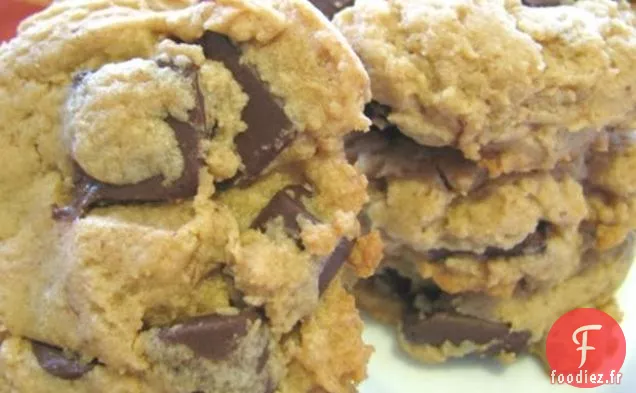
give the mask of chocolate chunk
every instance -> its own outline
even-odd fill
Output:
[[[549,223],[541,221],[534,232],[530,234],[520,243],[510,249],[504,249],[493,247],[487,247],[483,254],[478,254],[470,252],[458,251],[453,251],[445,249],[436,249],[428,251],[428,258],[435,261],[443,260],[450,257],[459,256],[471,256],[477,259],[505,257],[509,258],[527,255],[534,255],[542,253],[546,250],[547,233],[549,229]]]
[[[232,316],[220,315],[210,315],[194,318],[175,326],[162,329],[158,337],[165,342],[173,344],[181,344],[187,346],[196,354],[207,359],[219,361],[228,359],[235,350],[241,338],[247,335],[250,322],[260,319],[255,311],[246,311]]]
[[[282,217],[285,230],[290,237],[298,239],[301,231],[298,222],[298,216],[303,217],[314,223],[319,221],[307,211],[300,201],[301,196],[311,196],[311,191],[301,186],[288,186],[275,194],[268,204],[263,209],[252,223],[251,228],[261,230],[265,230],[268,222],[272,221],[278,217]]]
[[[340,269],[347,260],[353,248],[353,243],[344,237],[340,241],[332,253],[332,254],[324,258],[321,264],[322,268],[319,280],[319,291],[321,294],[325,291]]]
[[[80,378],[89,372],[94,368],[96,363],[92,362],[87,364],[81,362],[80,358],[68,356],[62,349],[32,340],[32,351],[39,365],[48,373],[59,378],[66,380],[75,380]]]
[[[522,0],[522,3],[527,6],[532,7],[548,7],[557,6],[561,5],[562,1],[563,0]]]
[[[165,121],[173,129],[182,155],[184,159],[184,169],[181,177],[169,184],[165,185],[163,176],[156,176],[136,184],[124,185],[115,185],[102,182],[87,174],[78,164],[74,162],[74,199],[70,205],[63,207],[53,207],[53,219],[65,221],[72,221],[84,215],[90,207],[118,204],[172,201],[190,198],[196,195],[199,183],[199,138],[206,133],[204,100],[198,87],[198,77],[196,71],[188,71],[193,82],[193,87],[196,93],[197,101],[195,108],[190,111],[188,123],[170,117]]]
[[[243,185],[252,181],[267,168],[282,151],[294,140],[296,133],[291,122],[269,91],[248,66],[240,63],[241,51],[224,36],[216,33],[206,32],[199,42],[203,49],[207,59],[222,62],[232,73],[235,79],[241,86],[250,99],[242,113],[243,120],[247,125],[247,129],[235,138],[236,147],[243,164],[243,168],[238,176],[233,180],[233,184]]]
[[[463,315],[453,312],[439,312],[428,316],[422,313],[410,312],[404,314],[402,329],[405,339],[414,344],[424,345],[439,346],[447,341],[459,346],[462,342],[467,341],[480,345],[494,344],[486,349],[484,354],[496,354],[504,350],[508,352],[521,352],[526,349],[530,336],[530,332],[512,332],[506,324],[483,320],[475,317]]]
[[[295,185],[287,187],[275,194],[268,204],[259,214],[253,222],[251,228],[256,229],[265,230],[267,223],[281,216],[287,234],[293,238],[299,240],[301,229],[298,223],[298,218],[303,217],[314,223],[318,222],[317,218],[307,211],[300,201],[301,196],[311,196],[311,191],[304,187]],[[332,253],[320,261],[321,271],[319,278],[319,290],[321,294],[323,293],[347,259],[351,252],[353,246],[352,241],[342,238]]]
[[[509,332],[507,336],[502,340],[489,347],[483,354],[487,356],[496,356],[502,353],[519,353],[524,352],[527,348],[531,337],[531,333],[527,331],[522,331],[520,332]]]
[[[328,19],[332,19],[334,15],[343,9],[352,6],[355,0],[310,0],[311,3],[325,15]]]

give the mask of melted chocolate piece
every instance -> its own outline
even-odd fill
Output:
[[[483,320],[475,317],[463,315],[453,312],[438,312],[428,316],[422,313],[412,312],[404,314],[402,331],[406,340],[417,345],[424,345],[439,346],[448,341],[458,346],[465,341],[469,341],[479,345],[493,344],[482,353],[488,355],[496,355],[502,351],[518,353],[526,349],[530,336],[530,332],[512,332],[506,324]]]
[[[522,3],[527,6],[532,7],[550,7],[557,6],[561,5],[562,1],[560,0],[522,0]]]
[[[321,263],[322,268],[319,280],[319,291],[321,295],[328,287],[350,255],[353,247],[353,243],[345,238],[342,238],[330,256],[325,257]]]
[[[276,193],[267,205],[263,209],[252,223],[251,228],[254,229],[265,230],[268,223],[278,217],[282,217],[285,230],[289,236],[295,239],[299,239],[301,230],[298,223],[298,216],[306,218],[313,223],[317,223],[319,220],[307,211],[300,201],[301,196],[311,196],[311,191],[301,186],[289,186]]]
[[[296,135],[293,125],[280,106],[269,91],[248,66],[240,63],[241,52],[227,37],[213,32],[206,32],[199,42],[203,49],[207,59],[222,62],[232,73],[235,79],[241,86],[250,99],[242,113],[243,120],[247,125],[247,129],[235,138],[236,147],[243,164],[243,168],[236,178],[231,180],[231,184],[245,185],[251,182],[267,168],[294,139]]]
[[[70,205],[63,207],[54,207],[53,216],[55,220],[72,221],[83,216],[91,207],[127,203],[136,203],[172,201],[190,198],[196,195],[199,183],[199,139],[206,133],[204,100],[198,87],[198,79],[196,71],[190,71],[188,76],[193,79],[193,87],[196,91],[197,103],[194,109],[190,111],[188,123],[172,118],[165,119],[169,126],[173,129],[182,155],[184,159],[184,169],[180,178],[169,184],[165,185],[163,176],[156,176],[136,184],[124,185],[115,185],[102,182],[92,177],[83,170],[78,163],[74,162],[74,199]]]
[[[80,378],[89,372],[94,368],[96,363],[92,362],[87,364],[82,363],[79,358],[67,356],[62,349],[32,340],[32,351],[40,367],[48,373],[56,377],[66,380],[75,380]]]
[[[181,344],[187,346],[195,353],[204,358],[217,361],[225,360],[233,354],[240,341],[248,332],[249,324],[260,318],[255,311],[246,311],[234,316],[216,315],[210,315],[194,318],[175,326],[162,329],[158,337],[165,342],[173,344]]]
[[[470,252],[458,251],[454,251],[443,249],[429,250],[428,257],[434,261],[438,261],[455,256],[472,256],[478,259],[484,258],[513,257],[518,257],[524,255],[533,255],[545,252],[547,246],[546,243],[549,223],[541,221],[534,232],[527,236],[523,241],[512,248],[507,250],[494,247],[488,247],[483,254],[479,254]]]
[[[307,211],[300,201],[301,196],[310,196],[312,192],[301,186],[289,186],[276,193],[265,208],[263,208],[250,227],[254,229],[265,230],[268,222],[282,216],[283,223],[287,234],[291,237],[299,241],[301,229],[298,223],[298,217],[300,216],[309,220],[313,223],[319,222],[317,218]],[[321,271],[319,278],[319,290],[321,295],[336,275],[349,256],[353,246],[352,242],[345,238],[342,238],[332,253],[320,261]]]
[[[354,0],[310,0],[311,3],[325,15],[328,19],[332,19],[337,13],[343,9],[351,6],[354,4]]]

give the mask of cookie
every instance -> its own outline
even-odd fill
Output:
[[[478,1],[359,0],[354,6],[341,12],[334,20],[361,58],[370,74],[374,99],[386,107],[388,121],[422,145],[457,148],[469,159],[480,163],[493,177],[510,173],[552,169],[560,162],[569,160],[592,143],[599,132],[629,130],[634,127],[636,98],[632,87],[636,72],[632,65],[636,59],[636,19],[628,1],[599,0],[553,1],[492,0]]]
[[[392,125],[358,137],[351,137],[347,143],[350,158],[369,178],[371,199],[364,212],[367,227],[381,231],[386,248],[381,272],[375,277],[358,285],[360,305],[383,321],[398,326],[403,347],[417,359],[435,362],[471,354],[506,356],[524,351],[542,339],[553,322],[566,311],[600,299],[610,299],[626,274],[631,261],[632,233],[636,225],[631,207],[636,202],[631,170],[636,159],[636,140],[633,133],[600,133],[588,150],[581,152],[575,161],[562,163],[553,170],[511,174],[491,179],[486,170],[454,149],[422,146],[400,132]]]
[[[353,130],[365,130],[370,122],[362,111],[370,96],[369,80],[361,64],[340,33],[305,0],[284,0],[262,3],[244,1],[82,0],[57,2],[21,24],[17,37],[0,47],[1,146],[7,164],[0,174],[0,285],[0,392],[251,392],[351,392],[364,377],[370,350],[361,340],[362,323],[346,285],[357,277],[370,276],[379,260],[380,239],[377,232],[362,236],[357,216],[368,199],[366,178],[345,160],[343,136]]]
[[[575,308],[592,307],[606,310],[609,305],[614,304],[613,295],[628,273],[633,257],[633,240],[631,236],[624,244],[610,251],[600,252],[590,252],[585,256],[586,265],[576,274],[551,287],[536,291],[507,298],[476,294],[448,295],[424,279],[409,280],[393,269],[388,268],[383,272],[359,285],[357,295],[361,307],[380,320],[397,325],[399,343],[402,349],[413,358],[425,363],[441,363],[453,358],[470,357],[496,357],[504,363],[514,361],[517,354],[530,351],[542,357],[545,349],[544,340],[551,326],[562,315]],[[618,321],[622,317],[614,305],[612,314]]]

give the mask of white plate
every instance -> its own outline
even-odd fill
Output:
[[[548,377],[538,361],[530,357],[525,357],[512,365],[504,368],[499,366],[494,362],[489,363],[462,360],[439,366],[428,366],[419,364],[406,358],[400,351],[390,328],[378,324],[367,320],[367,327],[364,334],[366,342],[374,346],[376,350],[369,367],[369,379],[361,386],[361,393],[466,393],[493,392],[534,393],[547,392],[562,393],[585,392],[579,389],[568,386],[551,385]],[[622,369],[623,379],[621,385],[603,386],[590,391],[596,393],[636,393],[636,267],[631,272],[619,294],[619,299],[626,316],[622,324],[627,339],[627,358]]]

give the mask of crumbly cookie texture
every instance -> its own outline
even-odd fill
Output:
[[[426,362],[443,362],[451,358],[474,355],[499,357],[504,363],[514,360],[516,353],[530,350],[541,341],[554,320],[567,311],[585,305],[607,303],[626,275],[632,260],[634,226],[631,211],[635,195],[629,183],[636,145],[633,132],[599,133],[595,141],[579,153],[576,160],[561,164],[552,170],[510,174],[493,179],[489,177],[487,171],[452,148],[425,147],[375,118],[376,124],[369,134],[350,137],[346,144],[349,159],[369,178],[370,200],[363,213],[367,228],[379,231],[386,246],[380,272],[357,285],[359,306],[381,321],[398,326],[400,344],[409,355]],[[377,113],[378,107],[370,107],[369,113]]]
[[[462,157],[459,152],[446,148],[430,148],[421,146],[396,131],[376,131],[348,141],[349,154],[355,156],[356,166],[370,178],[371,200],[365,212],[373,227],[384,233],[386,264],[412,271],[413,275],[433,279],[443,290],[453,294],[468,291],[486,292],[498,296],[511,296],[519,286],[534,287],[554,284],[574,274],[583,262],[582,257],[588,249],[606,250],[621,245],[635,227],[632,211],[635,195],[629,185],[630,169],[636,151],[632,133],[606,134],[576,161],[549,171],[538,171],[527,174],[512,174],[491,180],[477,164]]]
[[[345,158],[342,135],[369,127],[363,108],[370,95],[369,81],[358,58],[331,24],[304,0],[247,1],[141,0],[74,0],[56,2],[21,25],[18,36],[0,47],[0,142],[7,165],[0,173],[0,375],[0,392],[183,392],[271,393],[276,391],[350,393],[363,378],[370,351],[360,340],[361,322],[343,281],[372,274],[380,258],[381,239],[376,231],[361,236],[357,215],[368,200],[366,179]]]
[[[613,297],[627,275],[633,259],[633,238],[613,250],[585,255],[589,264],[578,273],[554,286],[531,294],[507,299],[471,294],[460,295],[443,301],[447,305],[435,304],[441,300],[433,301],[433,308],[426,311],[432,314],[426,319],[427,323],[415,328],[427,327],[424,333],[413,329],[413,319],[409,317],[415,308],[422,307],[422,302],[409,303],[397,286],[390,287],[385,284],[391,281],[383,272],[373,279],[358,284],[356,294],[360,307],[381,321],[396,326],[398,330],[398,340],[404,351],[417,360],[427,363],[438,363],[468,355],[495,356],[505,363],[513,361],[517,352],[527,350],[540,353],[541,345],[553,323],[564,313],[579,307],[592,307],[601,309],[620,319],[621,315],[616,306]],[[421,297],[427,284],[419,278],[410,282],[415,293],[419,287]],[[452,331],[462,331],[466,334],[466,329],[471,329],[464,338],[455,336]],[[439,341],[432,345],[427,343],[433,337]],[[498,334],[500,328],[506,333]]]
[[[625,1],[597,0],[566,1],[557,6],[539,7],[526,6],[521,0],[359,0],[354,6],[339,13],[334,21],[360,56],[371,76],[374,100],[391,108],[388,119],[410,137],[423,145],[456,147],[470,160],[478,161],[493,176],[513,172],[552,168],[578,154],[580,147],[588,145],[596,133],[605,129],[628,130],[633,128],[636,117],[633,87],[636,71],[632,65],[636,59],[636,20],[630,4]]]
[[[164,120],[168,115],[185,122],[188,118],[188,113],[195,105],[195,94],[188,79],[177,70],[159,66],[156,61],[139,59],[121,63],[106,65],[94,73],[85,76],[67,102],[65,137],[77,163],[91,176],[104,182],[117,185],[134,184],[161,174],[168,184],[179,178],[184,169],[184,159],[179,149],[177,139],[172,129]],[[121,110],[134,107],[134,111]],[[120,157],[127,157],[124,162]]]

